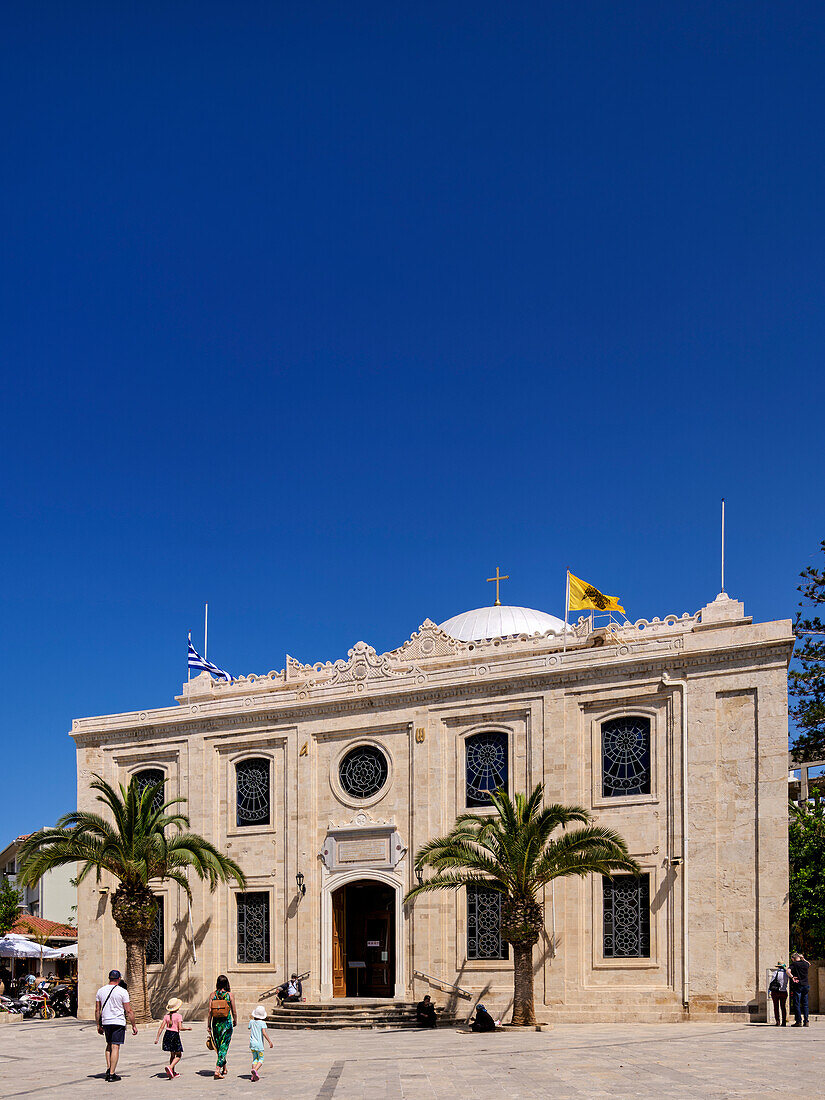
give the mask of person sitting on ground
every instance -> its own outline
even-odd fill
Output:
[[[425,995],[422,1001],[418,1002],[416,1013],[417,1021],[424,1027],[437,1027],[437,1021],[435,1005],[433,1004],[429,995]]]
[[[288,981],[284,982],[277,988],[276,995],[280,1004],[295,1002],[299,1002],[302,997],[302,984],[297,974],[293,973]]]
[[[472,1032],[490,1032],[495,1030],[495,1022],[483,1004],[477,1004],[475,1018],[471,1023],[470,1027]]]

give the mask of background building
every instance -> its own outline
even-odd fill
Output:
[[[33,888],[17,883],[17,856],[20,848],[30,834],[25,834],[17,837],[0,852],[0,871],[22,895],[21,912],[63,925],[72,924],[76,921],[77,889],[72,881],[77,873],[73,867],[61,867],[48,871]]]
[[[787,949],[787,667],[793,643],[790,621],[753,624],[741,604],[722,595],[699,612],[596,630],[584,619],[566,637],[562,621],[538,610],[499,606],[467,612],[438,626],[427,619],[402,647],[382,655],[359,641],[342,661],[304,665],[287,656],[284,670],[218,683],[204,674],[185,686],[174,707],[74,721],[80,808],[93,808],[92,773],[117,781],[166,779],[168,796],[186,796],[193,826],[239,862],[249,879],[245,891],[221,886],[214,895],[194,880],[191,910],[177,886],[158,883],[159,917],[149,950],[150,989],[156,1012],[172,992],[203,1010],[217,973],[228,973],[242,1013],[292,970],[309,974],[303,986],[309,1001],[367,996],[407,1000],[460,987],[505,1015],[512,997],[512,965],[497,930],[498,897],[482,889],[402,900],[415,881],[413,854],[428,838],[448,832],[457,814],[471,806],[484,814],[487,792],[501,784],[514,792],[544,782],[547,800],[583,805],[625,837],[644,874],[561,882],[545,891],[545,934],[535,953],[537,1013],[545,1019],[589,1020],[749,1017],[764,1010],[764,973]],[[88,879],[79,891],[80,1001],[90,1005],[105,970],[124,963],[124,950],[110,915],[107,884]]]

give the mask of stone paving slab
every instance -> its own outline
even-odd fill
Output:
[[[270,1031],[276,1049],[267,1051],[261,1082],[251,1082],[247,1034],[240,1030],[230,1049],[228,1078],[214,1082],[212,1054],[206,1050],[204,1025],[184,1034],[185,1055],[178,1080],[168,1081],[163,1070],[166,1057],[153,1042],[156,1027],[128,1037],[121,1056],[122,1082],[105,1084],[103,1042],[92,1024],[64,1020],[48,1022],[9,1020],[0,1025],[0,1098],[97,1097],[112,1090],[124,1100],[172,1093],[184,1097],[200,1097],[211,1091],[242,1097],[260,1096],[290,1100],[534,1100],[600,1100],[604,1098],[689,1098],[693,1100],[746,1100],[790,1094],[811,1097],[825,1096],[825,1027],[818,1023],[805,1030],[752,1024],[556,1025],[551,1031],[477,1035],[454,1029],[390,1032]]]

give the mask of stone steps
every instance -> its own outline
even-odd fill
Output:
[[[387,1002],[379,1004],[338,1002],[330,1004],[294,1004],[270,1009],[267,1018],[267,1025],[274,1029],[294,1030],[299,1029],[334,1030],[341,1029],[400,1029],[419,1028],[415,1004],[402,1002]],[[442,1025],[455,1023],[454,1018],[441,1012],[438,1019]]]

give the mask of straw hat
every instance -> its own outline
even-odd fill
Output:
[[[267,1013],[266,1007],[262,1005],[258,1005],[252,1012],[252,1018],[260,1020],[266,1019]]]
[[[176,1012],[181,1008],[183,1003],[180,998],[174,997],[168,1001],[166,1006],[166,1010],[171,1013]]]

